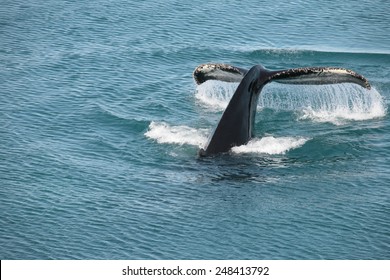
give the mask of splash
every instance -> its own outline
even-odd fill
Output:
[[[372,119],[382,117],[386,115],[386,107],[383,99],[379,92],[374,88],[368,90],[352,84],[323,85],[313,86],[286,86],[279,84],[275,84],[266,89],[262,94],[258,105],[263,108],[270,108],[278,110],[286,110],[298,112],[299,120],[311,120],[317,122],[329,122],[337,125],[341,125],[348,121],[359,121]]]
[[[209,131],[206,129],[197,129],[186,126],[170,126],[169,124],[162,122],[151,122],[149,126],[149,130],[145,134],[146,137],[156,140],[159,143],[177,144],[181,145],[186,144],[200,147],[201,149],[207,141]]]
[[[384,100],[378,91],[374,88],[370,90],[366,90],[351,86],[347,87],[344,84],[344,88],[339,86],[337,91],[330,91],[326,94],[318,98],[317,97],[317,102],[303,108],[300,119],[309,119],[318,122],[329,122],[339,126],[349,121],[360,121],[384,117],[386,114],[386,108]]]
[[[298,148],[304,145],[310,139],[301,137],[278,137],[268,136],[260,139],[256,138],[251,140],[245,145],[240,146],[232,148],[232,152],[238,154],[248,153],[271,154],[271,155],[278,154],[284,154],[290,150]]]
[[[203,106],[207,108],[217,112],[222,111],[226,108],[236,89],[239,83],[229,83],[215,80],[211,80],[197,86],[195,97],[200,103]]]
[[[145,134],[145,136],[156,141],[161,144],[174,144],[183,145],[185,144],[195,146],[199,148],[204,148],[208,140],[209,130],[205,129],[197,129],[186,126],[172,126],[163,122],[150,122],[149,129]],[[245,145],[232,148],[232,152],[238,154],[252,153],[265,154],[283,154],[292,149],[300,147],[310,139],[301,137],[278,137],[268,136],[266,137],[253,139]]]
[[[258,110],[265,108],[297,112],[300,120],[309,120],[317,122],[329,122],[337,125],[341,125],[348,121],[359,121],[372,119],[382,117],[386,115],[386,107],[382,95],[374,88],[368,90],[353,84],[319,85],[314,86],[310,85],[291,85],[272,83],[264,88],[259,99]],[[198,86],[195,96],[199,101],[201,105],[206,107],[214,111],[221,111],[225,109],[238,85],[237,83],[229,83],[218,81],[209,81]]]

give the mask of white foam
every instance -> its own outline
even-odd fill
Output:
[[[278,137],[268,136],[260,139],[256,138],[251,140],[245,145],[240,146],[232,148],[232,152],[238,154],[247,153],[251,153],[272,154],[270,155],[279,154],[284,154],[289,150],[298,148],[304,145],[309,139],[301,137]]]
[[[181,145],[186,144],[200,147],[201,149],[207,141],[209,131],[206,129],[197,129],[186,126],[170,126],[169,124],[162,122],[151,122],[149,126],[149,130],[145,134],[148,138],[156,140],[158,143],[162,143],[177,144]]]
[[[145,134],[145,136],[151,139],[155,140],[159,143],[184,145],[184,144],[196,146],[203,149],[208,140],[208,135],[210,131],[206,129],[197,129],[186,126],[172,126],[163,122],[150,122],[149,129]],[[301,137],[278,137],[268,136],[266,137],[253,139],[245,145],[232,148],[232,152],[238,154],[252,153],[269,154],[283,154],[292,149],[300,147],[310,139]]]

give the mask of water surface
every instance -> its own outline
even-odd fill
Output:
[[[346,1],[334,3],[327,1],[215,1],[49,1],[1,1],[0,14],[0,259],[388,259],[390,255],[390,122],[387,109],[390,95],[390,7],[386,1]],[[369,91],[350,84],[317,87],[270,84],[265,87],[259,101],[256,122],[256,137],[246,145],[216,158],[197,158],[197,150],[205,144],[238,84],[212,82],[196,87],[191,74],[196,65],[207,62],[223,62],[246,68],[259,63],[270,69],[310,66],[331,66],[349,68],[367,77],[373,88]]]

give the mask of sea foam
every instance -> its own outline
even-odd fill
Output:
[[[200,147],[200,148],[204,146],[207,141],[208,137],[207,135],[209,131],[206,129],[197,129],[186,126],[172,126],[164,122],[151,122],[149,126],[149,130],[145,134],[148,138],[156,140],[158,143],[177,144],[181,145],[186,144]]]
[[[251,153],[270,154],[284,154],[290,150],[298,148],[304,145],[310,139],[301,137],[278,137],[269,136],[261,138],[255,138],[251,140],[245,145],[233,147],[231,152],[239,154]]]
[[[185,144],[195,146],[199,148],[204,148],[207,143],[210,131],[206,129],[197,129],[186,126],[172,126],[164,122],[150,122],[149,129],[145,134],[145,136],[156,141],[161,144],[172,144],[183,145]],[[279,137],[267,136],[262,138],[254,138],[245,145],[232,148],[232,152],[236,154],[254,153],[265,154],[283,154],[292,149],[298,148],[305,144],[310,139],[301,137]]]

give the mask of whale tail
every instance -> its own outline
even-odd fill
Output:
[[[268,81],[274,81],[280,83],[292,84],[313,85],[345,83],[354,83],[370,90],[371,87],[366,78],[359,74],[349,69],[333,67],[305,67],[303,68],[297,68],[282,70],[270,71],[272,70],[266,70],[268,77]],[[226,64],[212,63],[199,65],[194,71],[193,76],[195,81],[198,85],[210,80],[218,80],[228,82],[241,82],[244,77],[248,72],[248,70],[238,67]]]
[[[238,82],[240,83],[223,114],[214,132],[205,148],[199,151],[199,156],[204,156],[227,152],[233,147],[246,144],[253,135],[253,130],[255,119],[258,98],[263,87],[268,83],[272,81],[290,84],[315,85],[343,83],[355,83],[367,89],[371,87],[367,79],[354,71],[342,68],[328,67],[310,67],[271,71],[266,69],[260,65],[253,66],[249,71],[245,69],[225,64],[204,64],[197,67],[193,74],[196,83],[200,84],[208,80],[217,80],[229,82]]]

